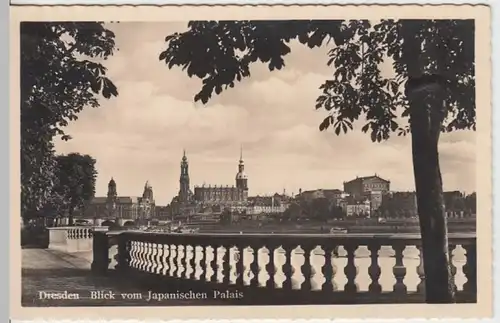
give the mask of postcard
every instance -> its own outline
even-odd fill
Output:
[[[479,318],[492,316],[491,53],[490,7],[483,5],[328,5],[178,6],[11,6],[11,259],[11,306],[13,319],[110,319],[397,318]]]

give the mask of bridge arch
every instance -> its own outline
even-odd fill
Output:
[[[102,226],[112,227],[116,226],[116,223],[114,221],[110,220],[106,220],[102,222],[101,225]]]
[[[135,224],[135,222],[131,220],[127,220],[129,221],[125,221],[123,225],[124,227],[128,227],[136,225]]]
[[[75,225],[88,225],[92,223],[88,220],[84,219],[78,219],[74,221]]]

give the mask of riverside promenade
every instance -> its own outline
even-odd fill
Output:
[[[152,302],[147,300],[148,290],[133,280],[124,280],[111,272],[105,276],[92,275],[90,268],[92,256],[92,252],[85,252],[67,253],[55,250],[35,248],[26,248],[22,251],[22,306],[27,307],[91,306],[166,306],[195,305],[192,300],[166,300]],[[78,294],[80,299],[51,299],[40,297],[40,292]],[[89,296],[91,291],[111,291],[116,294],[115,299],[93,299]],[[142,299],[121,297],[121,293],[129,295],[137,295],[137,293],[144,295]],[[210,302],[204,301],[203,306],[218,302]]]

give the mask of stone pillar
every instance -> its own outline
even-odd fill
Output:
[[[103,275],[107,273],[108,267],[110,262],[109,255],[108,237],[105,231],[95,231],[93,234],[93,244],[92,242],[93,260],[91,266],[91,270],[93,274]]]
[[[53,228],[48,228],[49,232],[49,244],[48,249],[57,250],[65,252],[67,252],[67,241],[68,237],[67,236],[67,232],[68,228],[66,227],[51,227]]]

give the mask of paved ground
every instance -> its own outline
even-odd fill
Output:
[[[134,282],[120,280],[111,274],[105,277],[91,275],[90,269],[89,253],[79,254],[67,254],[56,251],[44,249],[22,249],[22,306],[30,307],[49,306],[161,306],[184,305],[209,305],[198,303],[201,301],[183,300],[153,301],[148,301],[149,295],[148,291],[134,286]],[[116,299],[91,298],[91,291],[113,292]],[[135,299],[123,299],[121,293],[135,293]],[[78,299],[63,298],[69,294],[76,294]],[[55,292],[60,299],[48,299],[49,295],[56,296]],[[137,300],[139,293],[142,298]]]

